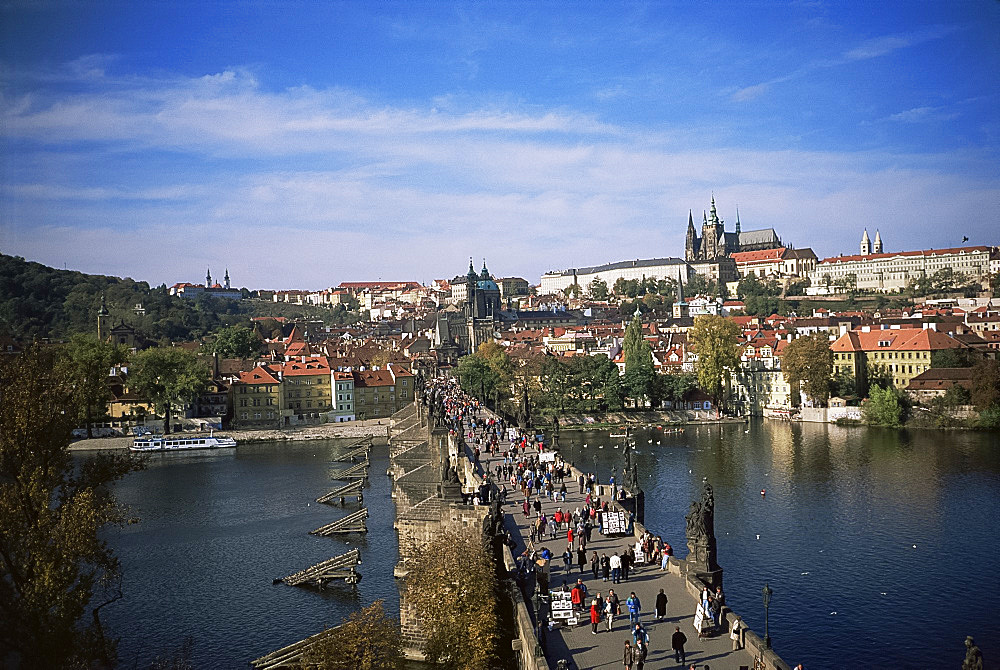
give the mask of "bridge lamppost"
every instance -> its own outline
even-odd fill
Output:
[[[771,649],[771,641],[769,636],[768,619],[768,609],[773,591],[766,581],[762,592],[763,602],[765,610],[765,625],[764,648]]]

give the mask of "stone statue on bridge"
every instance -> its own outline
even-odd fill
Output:
[[[714,532],[714,493],[710,484],[705,483],[700,501],[692,501],[689,512],[686,516],[686,535],[689,552],[686,561],[699,577],[714,587],[721,586],[722,570],[717,561],[717,550]]]

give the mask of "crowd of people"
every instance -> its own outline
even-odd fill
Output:
[[[469,447],[474,464],[482,467],[483,485],[471,504],[488,502],[487,488],[494,486],[502,503],[514,502],[527,522],[527,537],[521,546],[508,532],[508,544],[516,558],[517,576],[526,592],[549,593],[553,564],[561,558],[562,584],[559,590],[569,591],[573,618],[590,622],[592,635],[613,631],[616,621],[628,614],[630,638],[624,642],[623,665],[627,670],[642,670],[650,652],[650,636],[642,621],[642,603],[634,590],[622,601],[614,587],[629,582],[640,564],[666,571],[674,548],[659,535],[647,533],[615,550],[599,552],[591,548],[594,531],[603,532],[604,517],[611,508],[611,500],[602,497],[598,474],[577,472],[556,452],[549,452],[540,437],[498,419],[452,382],[435,381],[444,389],[445,422],[451,432]],[[718,629],[725,600],[721,587],[713,592],[706,588],[700,603]],[[686,636],[677,625],[669,640],[675,663],[686,665]],[[668,597],[661,587],[655,599],[653,611],[655,623],[667,620]],[[609,583],[608,591],[590,594],[584,579],[588,572],[595,582]],[[584,496],[581,504],[566,504],[570,487],[575,487],[578,495]],[[542,620],[539,627],[540,637],[555,622]],[[604,492],[618,490],[612,478]],[[558,555],[548,545],[559,542]]]

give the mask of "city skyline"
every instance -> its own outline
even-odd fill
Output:
[[[744,230],[773,227],[787,244],[813,248],[819,257],[856,252],[862,229],[880,230],[887,251],[997,243],[993,207],[1000,203],[999,124],[994,112],[1000,93],[1000,6],[996,3],[884,3],[872,8],[794,2],[711,7],[669,3],[643,5],[289,4],[280,9],[231,3],[150,5],[51,3],[38,6],[12,2],[1,8],[2,181],[0,251],[51,265],[171,285],[228,269],[236,286],[320,289],[346,280],[416,280],[424,282],[463,273],[470,255],[497,274],[523,276],[533,283],[546,271],[654,256],[683,256],[688,209],[699,223],[713,196],[729,231],[739,214]]]

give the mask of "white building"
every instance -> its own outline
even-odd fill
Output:
[[[902,290],[909,284],[925,276],[931,276],[942,269],[951,268],[957,274],[965,275],[970,279],[981,281],[986,278],[990,271],[991,248],[987,246],[971,246],[946,249],[864,254],[827,258],[817,264],[816,269],[808,273],[812,285],[806,290],[810,296],[835,292],[837,284],[850,281],[852,275],[856,283],[853,287],[860,291],[893,292]]]
[[[539,293],[543,295],[564,291],[574,284],[580,285],[581,290],[586,291],[590,283],[596,279],[604,280],[610,290],[618,279],[637,280],[645,278],[668,279],[681,283],[686,283],[689,275],[688,263],[678,258],[656,258],[622,261],[598,266],[568,269],[564,271],[554,271],[542,274]]]

